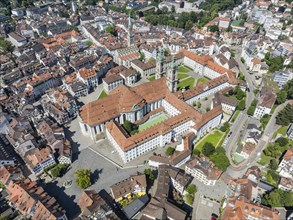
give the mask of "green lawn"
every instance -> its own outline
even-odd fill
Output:
[[[198,85],[200,83],[205,83],[209,81],[207,78],[203,77],[202,77],[198,79],[196,84]]]
[[[187,73],[192,71],[192,70],[185,66],[179,66],[178,68],[178,72],[181,73]]]
[[[231,122],[234,122],[236,119],[240,112],[240,110],[236,110],[231,120]]]
[[[107,96],[107,93],[103,90],[100,95],[98,99],[99,99],[103,98]]]
[[[195,79],[191,77],[180,81],[178,84],[177,88],[181,89],[185,88],[188,89],[193,88],[195,80]]]
[[[264,83],[266,87],[269,87],[274,89],[276,93],[277,92],[280,90],[277,84],[273,81],[271,75],[269,74],[265,74],[267,75],[263,75],[263,78],[265,83]]]
[[[281,127],[274,133],[273,138],[274,138],[279,134],[283,135],[282,136],[286,137],[286,133],[288,129],[288,126],[285,126]]]
[[[218,144],[224,135],[225,134],[217,130],[214,131],[214,132],[210,134],[197,144],[195,147],[197,149],[200,151],[201,151],[203,146],[206,142],[208,142],[212,143],[216,148]]]
[[[234,161],[236,164],[240,164],[241,162],[245,160],[245,158],[244,157],[240,155],[235,153],[234,157]]]
[[[166,115],[165,113],[161,115],[152,119],[148,120],[144,123],[140,125],[139,126],[138,130],[141,131],[146,129],[165,120],[168,118],[167,113]]]
[[[274,104],[273,106],[270,114],[273,114],[278,105]]]
[[[154,81],[155,79],[155,75],[151,76],[147,79],[150,81]]]
[[[189,77],[189,75],[185,73],[178,73],[178,78],[179,80]]]
[[[262,153],[260,158],[261,158],[259,162],[257,162],[261,165],[265,165],[269,164],[271,159],[274,159],[271,157],[267,156],[263,153]]]

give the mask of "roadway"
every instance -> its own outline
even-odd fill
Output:
[[[256,148],[256,150],[249,158],[239,165],[234,164],[231,158],[231,152],[233,153],[235,152],[241,131],[245,129],[246,123],[249,119],[249,117],[247,114],[247,110],[251,104],[251,103],[255,97],[254,92],[255,86],[253,82],[254,80],[252,75],[250,75],[245,66],[241,61],[241,54],[240,56],[241,51],[239,47],[238,48],[234,48],[236,52],[235,55],[235,59],[239,65],[239,69],[244,75],[250,89],[247,93],[246,104],[246,110],[242,111],[238,116],[233,124],[232,123],[231,129],[232,133],[225,147],[227,154],[227,156],[231,162],[231,166],[227,169],[227,173],[231,176],[235,178],[240,177],[245,173],[246,169],[250,166],[256,165],[257,162],[260,158],[262,151],[266,148],[268,144],[272,139],[274,133],[278,130],[280,126],[276,125],[276,117],[279,112],[285,107],[288,102],[282,104],[277,107],[272,115],[270,119]]]
[[[235,166],[231,165],[227,170],[227,171],[231,176],[235,178],[241,176],[246,170],[249,166],[254,166],[259,161],[260,157],[261,154],[268,144],[273,138],[274,133],[280,128],[280,126],[276,124],[276,117],[279,112],[287,105],[289,101],[286,102],[278,106],[277,107],[271,117],[263,133],[262,137],[259,142],[256,148],[256,151],[246,160],[238,166]]]
[[[227,153],[227,157],[228,157],[232,165],[233,165],[233,161],[231,157],[231,152],[235,152],[240,135],[242,130],[244,130],[247,124],[246,122],[249,120],[249,116],[247,114],[247,110],[248,108],[251,104],[255,97],[254,92],[253,93],[254,89],[253,79],[252,77],[247,70],[245,65],[241,62],[240,57],[241,59],[241,50],[239,47],[235,48],[234,48],[236,52],[235,53],[235,59],[237,62],[239,66],[239,70],[244,74],[246,82],[248,83],[249,91],[246,92],[246,108],[245,110],[240,112],[233,124],[231,125],[230,130],[232,132],[225,146],[224,146]]]

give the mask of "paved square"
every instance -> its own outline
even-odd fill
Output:
[[[72,216],[68,216],[70,220],[80,211],[74,202],[76,203],[80,197],[83,190],[80,189],[75,182],[75,174],[76,170],[86,168],[91,170],[93,182],[93,185],[87,189],[93,189],[98,192],[103,189],[110,192],[110,186],[122,180],[128,178],[132,174],[133,174],[137,171],[143,172],[146,167],[142,167],[127,169],[119,169],[114,165],[103,158],[89,149],[85,149],[80,152],[77,160],[72,164],[70,169],[62,178],[58,178],[54,183],[49,183],[44,186],[50,195],[54,196],[63,207],[72,214]],[[73,182],[72,186],[66,189],[63,187],[63,183],[67,180],[72,180]],[[77,208],[76,212],[72,211]]]
[[[219,215],[219,210],[220,204],[214,201],[211,201],[207,198],[205,198],[201,197],[200,200],[198,207],[196,208],[195,209],[193,213],[192,219],[201,220],[206,220],[210,219],[212,214],[214,213],[218,215]]]

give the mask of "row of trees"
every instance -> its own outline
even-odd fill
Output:
[[[276,118],[276,124],[284,126],[288,126],[291,123],[293,123],[293,106],[289,104],[287,104],[285,108],[279,112]]]

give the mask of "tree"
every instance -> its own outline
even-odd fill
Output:
[[[210,158],[210,159],[218,168],[224,172],[226,171],[230,164],[230,162],[228,158],[225,154],[221,153],[214,153]]]
[[[288,139],[284,137],[279,137],[281,138],[278,138],[275,142],[281,146],[281,147],[285,146],[289,143]]]
[[[214,145],[208,142],[207,142],[203,145],[202,152],[203,154],[208,157],[212,155],[215,151],[215,147],[213,146]]]
[[[287,98],[287,92],[284,90],[282,90],[278,92],[277,95],[276,102],[277,104],[281,104],[285,102]]]
[[[70,16],[67,11],[60,11],[59,14],[60,17],[69,18]]]
[[[82,189],[86,189],[88,187],[92,184],[91,179],[91,170],[89,169],[80,169],[75,172],[76,176],[76,182],[78,186]]]
[[[226,132],[229,128],[230,126],[228,122],[225,122],[220,128],[220,129],[222,132]]]
[[[162,9],[162,14],[167,14],[169,12],[168,7],[164,6]]]
[[[115,36],[117,36],[117,33],[115,27],[116,26],[110,25],[108,26],[107,26],[105,30],[106,30],[106,32],[111,34]]]
[[[226,150],[222,147],[221,146],[216,148],[216,153],[222,154],[226,154]]]
[[[254,99],[252,102],[251,106],[256,106],[257,104],[257,99]]]
[[[272,159],[271,158],[270,163],[269,165],[270,169],[275,170],[277,170],[278,166],[278,164],[276,160],[277,159]]]
[[[245,96],[245,92],[240,89],[239,89],[236,94],[236,97],[238,100],[242,100]]]
[[[270,53],[267,53],[265,56],[265,61],[266,63],[269,67],[269,72],[273,73],[274,72],[280,70],[282,67],[283,69],[284,58],[281,56],[276,57],[272,58],[270,57]]]
[[[187,194],[185,196],[186,198],[186,202],[190,205],[192,205],[194,201],[194,196],[190,195],[192,194]]]
[[[197,103],[197,107],[200,108],[201,108],[201,102],[199,100]]]
[[[171,12],[174,13],[175,13],[176,10],[174,5],[172,5],[171,8]]]
[[[247,111],[247,114],[251,116],[253,116],[256,108],[255,106],[250,106]]]
[[[188,20],[185,25],[185,30],[187,30],[187,31],[191,29],[193,26],[193,22],[190,20]]]
[[[174,154],[175,150],[175,149],[169,146],[166,150],[165,154],[166,152],[166,156],[167,154],[169,156]]]
[[[286,100],[293,99],[293,79],[291,80],[289,80],[283,87],[281,91],[277,93],[277,98],[276,103],[279,104],[284,103]],[[291,61],[292,65],[292,69],[293,67],[293,61]]]
[[[93,44],[93,42],[91,41],[86,41],[85,44],[89,47],[91,47]]]
[[[265,128],[268,123],[270,119],[270,115],[266,114],[260,119],[260,123],[261,122],[263,128]]]
[[[284,126],[288,126],[291,123],[293,123],[293,106],[289,104],[287,104],[285,108],[279,112],[276,118],[276,124]]]
[[[151,181],[155,179],[155,177],[152,170],[149,168],[147,169],[146,170],[145,168],[144,173],[148,179],[148,180],[152,180]]]
[[[239,100],[242,100],[245,96],[245,92],[241,90],[240,86],[236,86],[234,92],[236,94],[236,98]]]
[[[193,195],[197,192],[197,188],[196,185],[192,184],[189,184],[186,189],[186,190],[189,194]]]
[[[124,129],[130,134],[131,133],[133,129],[132,128],[132,123],[130,122],[131,121],[125,120],[123,124]]]
[[[242,100],[238,103],[237,108],[237,109],[242,111],[243,110],[245,109],[246,105],[245,100]]]
[[[146,54],[142,53],[141,52],[139,60],[142,61],[145,59],[145,55]]]
[[[293,205],[293,194],[292,192],[288,192],[278,189],[276,189],[264,195],[261,200],[261,203],[264,205],[272,207],[292,207]]]
[[[269,144],[267,148],[264,150],[264,154],[267,156],[269,156],[274,158],[278,158],[280,157],[282,153],[280,149],[280,146],[278,144],[272,143],[274,144]]]
[[[218,26],[217,25],[213,25],[209,27],[209,31],[212,32],[218,32],[219,30]]]
[[[199,150],[195,148],[194,150],[193,148],[193,155],[200,156],[200,151]]]

